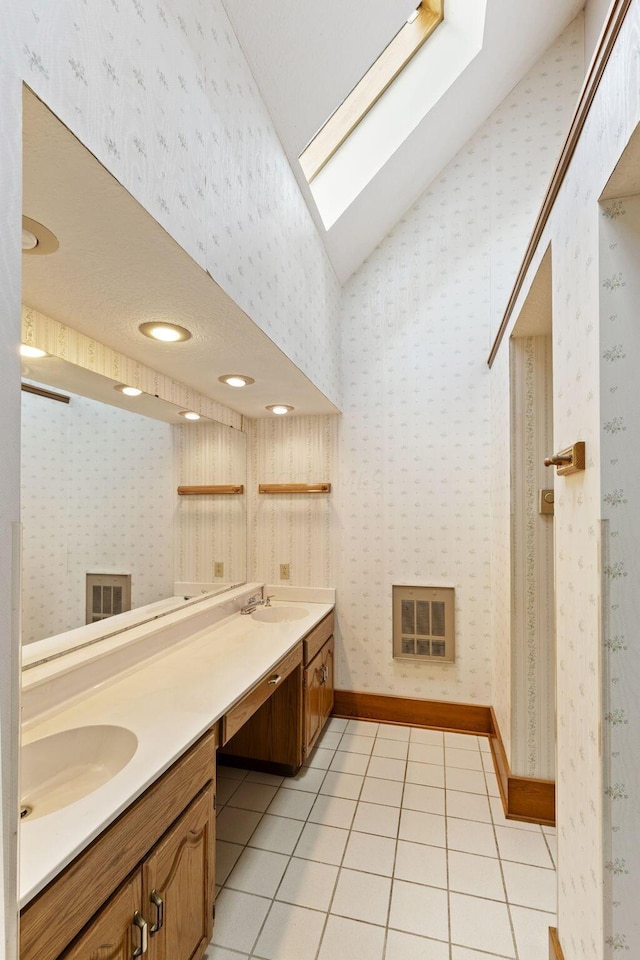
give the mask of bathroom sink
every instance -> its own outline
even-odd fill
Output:
[[[123,727],[112,725],[95,725],[69,729],[25,744],[21,750],[21,820],[35,819],[58,810],[88,795],[107,782],[126,766],[137,750],[138,740],[134,733]]]
[[[252,614],[253,619],[261,622],[270,623],[276,623],[289,622],[302,619],[308,615],[308,610],[297,607],[283,606],[281,607],[261,607],[255,610]]]

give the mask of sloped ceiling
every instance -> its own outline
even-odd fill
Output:
[[[410,136],[329,230],[324,229],[297,159],[304,146],[346,96],[416,6],[415,0],[370,0],[366,3],[326,0],[321,4],[300,0],[222,0],[231,21],[339,278],[344,281],[351,275],[451,159],[584,6],[584,0],[488,0],[482,50]]]

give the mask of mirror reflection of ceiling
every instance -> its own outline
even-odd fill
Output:
[[[143,393],[136,397],[127,396],[116,389],[117,382],[88,369],[54,356],[50,356],[22,361],[22,378],[31,383],[42,384],[64,393],[70,393],[89,398],[127,411],[171,424],[184,425],[187,421],[180,414],[183,408],[150,394]],[[201,416],[201,422],[207,422],[207,418]]]
[[[105,169],[68,130],[29,90],[25,88],[23,127],[23,214],[51,229],[61,244],[55,255],[23,257],[23,301],[27,305],[128,356],[143,363],[250,417],[266,417],[266,404],[285,403],[294,406],[297,415],[337,413],[337,409]],[[192,332],[190,341],[172,345],[149,340],[138,331],[139,323],[159,320],[180,324]],[[218,382],[219,375],[244,373],[256,380],[252,386],[236,390]]]

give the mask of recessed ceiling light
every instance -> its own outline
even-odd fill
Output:
[[[143,392],[141,389],[124,384],[119,384],[114,386],[114,389],[126,395],[131,397],[135,397],[140,396]]]
[[[22,252],[26,254],[45,255],[54,253],[59,248],[59,242],[55,235],[40,223],[25,216],[22,216]]]
[[[191,333],[185,328],[181,326],[173,324],[156,322],[145,322],[140,325],[138,329],[144,336],[164,342],[172,342],[185,341],[191,338]]]
[[[233,374],[229,375],[223,375],[218,378],[219,381],[233,387],[238,388],[253,384],[255,380],[249,376],[237,374]]]
[[[38,239],[36,235],[32,232],[24,228],[22,230],[22,251],[30,251],[34,249],[38,244]]]
[[[191,411],[179,411],[179,415],[189,420],[195,421],[200,419],[200,415],[198,413]]]
[[[33,346],[22,343],[20,346],[20,355],[24,357],[33,358],[40,358],[48,356],[46,352],[40,349]]]
[[[277,415],[284,415],[294,410],[293,406],[281,404],[277,404],[275,405],[270,405],[266,406],[266,409]]]

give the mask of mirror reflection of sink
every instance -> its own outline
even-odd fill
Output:
[[[58,810],[88,795],[113,778],[132,758],[139,742],[134,733],[123,727],[111,725],[95,725],[69,729],[23,745],[21,751],[21,819],[35,819]]]
[[[260,622],[275,623],[289,622],[301,619],[308,615],[308,610],[303,608],[286,606],[277,607],[260,607],[252,613],[252,618]]]

